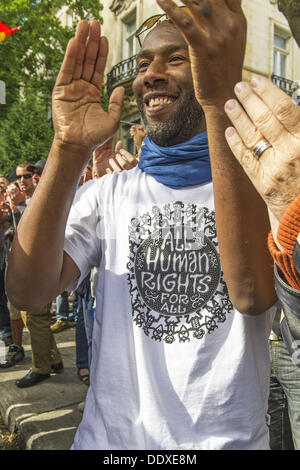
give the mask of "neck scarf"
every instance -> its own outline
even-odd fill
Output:
[[[154,177],[157,181],[170,187],[176,189],[188,186],[206,183],[212,181],[209,154],[207,132],[203,132],[186,141],[170,147],[163,147],[156,144],[147,137],[144,140],[144,144],[141,148],[141,153],[138,166],[142,170]]]

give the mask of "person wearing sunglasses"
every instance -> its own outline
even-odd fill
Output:
[[[32,173],[32,179],[34,187],[36,187],[38,184],[42,175],[46,162],[46,160],[40,160],[34,164],[30,164],[27,168],[28,171]]]
[[[100,107],[99,100],[108,49],[107,39],[101,36],[100,24],[96,21],[79,23],[75,37],[70,41],[53,93],[53,117],[55,136],[45,171],[47,176],[20,223],[7,272],[8,295],[19,305],[25,304],[35,308],[65,289],[74,290],[94,265],[99,267],[96,297],[97,312],[94,323],[91,380],[83,416],[74,440],[73,449],[233,449],[268,449],[269,441],[266,412],[269,376],[268,339],[274,313],[275,294],[271,259],[265,243],[269,228],[267,211],[225,142],[225,131],[228,124],[223,105],[233,94],[234,86],[241,78],[246,39],[246,23],[240,0],[185,0],[188,13],[170,1],[156,0],[168,17],[148,30],[138,57],[138,74],[132,88],[147,131],[138,165],[131,170],[93,179],[76,192],[77,182],[94,148],[108,141],[119,127],[125,89],[121,87],[112,92],[107,113]],[[28,263],[36,266],[38,275],[28,278]],[[51,193],[51,211],[44,217]],[[52,195],[53,180],[58,190]]]
[[[20,188],[20,190],[24,192],[25,193],[27,198],[31,198],[34,192],[35,188],[32,178],[33,177],[33,173],[27,169],[27,168],[29,164],[25,163],[20,163],[16,168],[16,179],[19,184]]]

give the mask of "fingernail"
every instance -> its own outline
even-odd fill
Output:
[[[235,108],[237,103],[236,104],[236,100],[232,99],[228,101],[227,101],[225,105],[226,109],[230,111],[231,111]]]
[[[230,127],[226,129],[225,133],[226,137],[230,138],[233,137],[234,133],[235,135],[235,129],[232,127]]]
[[[262,80],[261,77],[254,77],[251,81],[251,83],[250,81],[251,86],[255,88],[256,87],[260,85],[258,84],[260,84]]]
[[[235,89],[238,93],[242,92],[247,86],[248,85],[244,82],[240,82],[236,84]]]

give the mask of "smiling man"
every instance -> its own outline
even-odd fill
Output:
[[[124,90],[118,87],[112,94],[107,114],[101,109],[99,99],[108,47],[97,22],[80,22],[76,35],[69,44],[53,93],[54,142],[42,177],[30,204],[21,220],[9,262],[7,284],[9,296],[16,305],[35,309],[68,288],[74,290],[95,265],[99,268],[96,298],[97,312],[94,323],[91,380],[82,421],[75,437],[73,449],[268,449],[269,441],[266,413],[269,377],[268,338],[274,313],[272,306],[275,300],[272,269],[265,242],[269,227],[265,207],[226,145],[224,131],[228,123],[224,111],[224,103],[233,93],[234,85],[241,77],[246,31],[246,24],[239,0],[184,1],[190,12],[184,12],[170,0],[159,0],[158,4],[173,18],[148,31],[138,58],[139,71],[133,88],[147,131],[138,166],[132,170],[95,179],[76,192],[78,180],[94,148],[109,139],[119,126]]]
[[[137,58],[139,73],[133,87],[138,107],[146,127],[147,136],[159,145],[166,146],[174,145],[202,132],[206,129],[204,115],[202,108],[196,99],[194,90],[187,44],[181,35],[170,22],[164,22],[159,25],[155,31],[149,33]],[[153,76],[151,71],[147,71],[154,59],[158,64],[156,72]],[[169,79],[166,80],[165,64],[169,63]]]

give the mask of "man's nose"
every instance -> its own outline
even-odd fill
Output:
[[[146,71],[144,75],[144,84],[147,85],[153,86],[156,82],[165,82],[169,79],[168,78],[166,71],[166,65],[163,61],[159,60],[153,60],[148,66]]]

